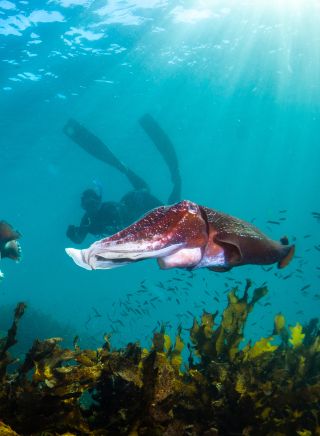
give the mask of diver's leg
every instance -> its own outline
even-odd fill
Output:
[[[143,188],[148,189],[147,183],[130,169],[125,166],[111,151],[101,140],[81,124],[73,119],[69,119],[65,126],[63,128],[63,132],[71,139],[82,148],[97,159],[117,169],[127,177],[135,189],[141,189]]]
[[[174,186],[168,200],[169,204],[174,203],[180,200],[181,192],[181,179],[179,171],[178,159],[173,145],[169,137],[168,136],[154,118],[150,114],[146,114],[141,117],[139,121],[141,126],[153,142],[165,161],[169,169],[171,175],[171,179]]]

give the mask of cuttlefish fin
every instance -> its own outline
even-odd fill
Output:
[[[277,268],[281,269],[287,266],[290,262],[294,256],[295,252],[295,245],[289,245],[289,240],[287,236],[284,236],[280,238],[280,244],[283,246],[284,254],[283,258],[277,263]]]
[[[234,265],[241,263],[243,256],[241,252],[240,247],[237,243],[238,242],[232,240],[230,235],[219,235],[219,234],[214,237],[216,243],[217,243],[223,248],[225,257],[227,261],[231,266],[221,267],[222,269],[221,270],[219,266],[217,271],[228,271]],[[223,269],[226,268],[228,269]]]
[[[295,252],[295,246],[293,245],[289,246],[288,247],[288,251],[286,255],[284,256],[282,260],[278,262],[277,266],[280,270],[281,269],[287,266],[290,262],[294,256]],[[288,245],[283,242],[284,237],[283,239],[282,237],[281,242],[284,245]]]

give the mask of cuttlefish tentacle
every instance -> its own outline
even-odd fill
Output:
[[[163,206],[153,210],[141,219],[125,229],[109,237],[96,242],[87,249],[81,250],[71,248],[65,249],[78,265],[88,269],[109,269],[149,258],[157,258],[162,269],[177,267],[184,268],[199,268],[206,267],[215,271],[226,271],[233,267],[248,264],[267,264],[278,263],[278,267],[283,267],[290,261],[294,253],[294,246],[285,245],[272,240],[267,237],[254,226],[239,219],[196,204],[186,200],[171,206]]]

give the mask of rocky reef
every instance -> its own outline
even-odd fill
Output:
[[[144,349],[137,343],[130,343],[123,349],[115,350],[111,348],[109,335],[105,336],[103,345],[96,350],[80,349],[76,337],[72,349],[61,348],[61,338],[52,338],[42,341],[36,340],[22,362],[17,362],[10,356],[9,349],[15,344],[18,324],[26,306],[21,302],[16,307],[12,324],[6,336],[0,339],[0,434],[48,436],[69,435],[150,435],[154,436],[199,435],[291,435],[308,436],[320,434],[320,333],[318,321],[314,319],[304,326],[298,324],[288,327],[282,314],[275,315],[273,335],[242,346],[246,321],[255,304],[268,292],[265,286],[250,290],[252,284],[248,280],[243,293],[235,288],[228,293],[228,304],[223,313],[220,322],[216,322],[217,314],[204,312],[200,319],[194,319],[187,340],[182,338],[180,327],[173,341],[163,327],[154,334],[151,349]]]

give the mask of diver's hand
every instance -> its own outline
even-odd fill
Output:
[[[80,227],[73,225],[69,225],[66,233],[67,237],[75,243],[78,244],[82,243],[84,239],[87,234],[87,230],[85,227],[81,226]]]
[[[76,226],[74,225],[69,225],[66,233],[66,236],[73,241],[76,235]]]

